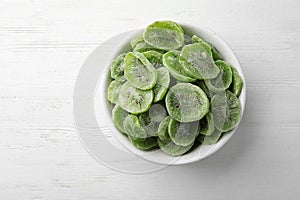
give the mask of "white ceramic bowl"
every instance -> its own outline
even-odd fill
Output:
[[[160,150],[148,151],[143,151],[136,148],[132,145],[128,138],[119,132],[114,126],[112,122],[111,107],[110,103],[107,101],[106,96],[107,88],[110,80],[109,65],[99,77],[95,92],[94,105],[96,118],[100,127],[106,125],[110,130],[111,135],[119,141],[126,149],[140,157],[153,162],[161,164],[174,165],[185,164],[195,162],[209,156],[221,148],[232,136],[236,131],[237,127],[225,135],[214,145],[201,145],[184,155],[176,157],[171,157]],[[187,35],[196,34],[208,42],[215,46],[225,60],[235,66],[243,80],[244,84],[240,97],[239,97],[242,109],[241,114],[243,116],[246,98],[246,81],[239,62],[232,50],[226,43],[226,42],[210,30],[184,23],[180,23]],[[109,60],[110,63],[115,57],[121,53],[126,52],[130,49],[130,39],[145,29],[140,29],[129,33],[126,36],[121,44],[112,51]],[[106,118],[99,117],[100,115]]]

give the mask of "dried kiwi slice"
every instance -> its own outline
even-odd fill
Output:
[[[212,54],[213,58],[215,61],[219,60],[223,60],[222,56],[220,54],[213,45],[212,47],[211,45],[212,49]]]
[[[214,131],[215,129],[213,117],[211,113],[208,113],[207,115],[200,120],[200,133],[204,135],[211,135]]]
[[[205,82],[209,90],[210,90],[217,93],[225,90],[229,87],[232,81],[232,73],[230,64],[224,61],[219,60],[214,63],[219,67],[220,72],[217,77],[213,79],[207,80]]]
[[[157,21],[147,27],[144,33],[144,38],[145,42],[159,49],[168,50],[177,49],[181,47],[184,43],[184,32],[180,25],[174,22],[170,21]]]
[[[124,83],[121,82],[117,80],[115,80],[111,82],[107,90],[107,98],[110,102],[115,104],[118,103],[118,99],[120,90],[122,86]]]
[[[143,140],[137,139],[133,137],[129,136],[129,138],[133,145],[137,148],[143,150],[151,150],[158,146],[157,138],[155,137],[150,137],[146,138]]]
[[[227,90],[224,92],[218,93],[214,95],[211,101],[211,112],[213,116],[215,125],[215,127],[219,130],[223,132],[226,132],[236,127],[240,119],[241,111],[241,107],[239,99],[231,92]]]
[[[139,138],[144,139],[147,137],[146,131],[144,129],[141,125],[139,120],[137,116],[129,114],[125,119],[124,118],[123,125],[124,129],[126,134],[135,138]]]
[[[217,129],[215,129],[215,130],[212,134],[208,136],[202,135],[199,137],[199,142],[203,144],[201,145],[211,145],[217,143],[220,138],[221,138],[222,134],[222,132]]]
[[[133,52],[138,52],[142,53],[147,51],[154,50],[160,53],[164,53],[166,51],[158,49],[150,45],[143,41],[138,43],[137,43],[134,49],[133,48]]]
[[[193,43],[196,43],[197,42],[203,45],[203,47],[209,51],[211,53],[209,53],[213,58],[215,61],[218,60],[222,60],[222,58],[218,51],[216,50],[214,46],[206,42],[199,37],[195,35],[193,35],[192,38]]]
[[[212,55],[212,47],[206,42],[199,37],[195,35],[193,35],[192,38],[193,43],[199,43],[207,52],[211,57]]]
[[[151,121],[148,116],[148,114],[146,114],[142,113],[139,117],[140,122],[145,131],[146,131],[147,135],[152,136],[157,136],[158,132],[159,123]]]
[[[160,123],[167,115],[166,109],[165,108],[162,104],[158,103],[152,105],[148,112],[149,114],[149,118],[150,116],[151,121]]]
[[[184,154],[190,150],[193,145],[193,143],[187,146],[184,146],[176,145],[170,138],[165,140],[162,140],[158,138],[158,144],[162,151],[163,151],[167,154],[173,156],[179,156]]]
[[[172,140],[176,145],[187,146],[193,143],[194,143],[195,138],[198,136],[199,132],[199,121],[189,122],[179,122],[173,119],[171,119],[169,123],[168,129],[169,135],[170,136]]]
[[[166,103],[167,110],[170,116],[180,122],[188,122],[195,121],[199,120],[207,114],[209,110],[209,101],[206,95],[203,90],[199,87],[195,85],[188,83],[179,83],[174,86],[170,88],[169,92],[167,94],[165,99]]]
[[[160,67],[162,68],[157,69],[158,76],[156,85],[155,86],[153,89],[154,94],[154,98],[153,102],[157,102],[163,99],[164,98],[167,91],[170,83],[170,79],[169,72],[165,67]]]
[[[232,82],[230,87],[230,91],[238,97],[239,97],[240,94],[242,90],[243,85],[243,81],[237,70],[232,66],[231,65],[232,75]]]
[[[124,83],[120,90],[119,96],[118,98],[118,102],[123,109],[129,112],[134,114],[138,114],[144,112],[146,112],[150,107],[152,103],[154,96],[153,91],[151,90],[142,90],[138,89],[133,86],[128,82],[127,82],[125,83]]]
[[[167,154],[173,156],[177,156],[182,155],[189,151],[193,145],[195,143],[188,144],[190,145],[184,146],[178,145],[173,142],[169,135],[169,124],[171,120],[171,117],[168,116],[162,121],[160,125],[159,130],[158,136],[159,136],[158,140],[158,144],[161,149]]]
[[[196,81],[196,79],[189,76],[185,71],[179,62],[180,51],[173,50],[168,52],[163,55],[163,62],[164,66],[168,69],[171,75],[176,79],[180,81],[187,82],[192,82]]]
[[[159,52],[152,50],[148,50],[150,51],[143,52],[143,54],[153,66],[157,69],[164,66],[162,60],[162,56],[163,54]]]
[[[168,130],[169,123],[171,119],[171,118],[172,117],[168,116],[160,122],[158,129],[158,135],[159,139],[164,140],[165,140],[169,139]]]
[[[157,136],[158,132],[159,125],[162,120],[167,116],[166,111],[164,107],[160,104],[153,104],[147,112],[143,113],[139,116],[139,120],[142,126],[148,135],[153,136]]]
[[[127,80],[135,87],[139,89],[146,90],[153,88],[155,86],[157,79],[157,72],[155,68],[153,66],[147,59],[144,55],[138,52],[134,53],[130,52],[126,54],[124,61],[125,62],[125,66],[124,73]]]
[[[112,63],[110,66],[111,77],[114,79],[118,79],[122,77],[124,74],[124,60],[126,53],[124,53],[117,56],[117,57]],[[123,80],[122,78],[121,81]]]
[[[113,108],[112,112],[113,122],[115,126],[120,132],[125,133],[126,133],[125,128],[124,130],[123,122],[125,119],[129,114],[129,113],[121,108],[121,106],[117,105]]]
[[[213,97],[215,93],[213,91],[209,90],[205,83],[205,80],[200,80],[198,83],[199,87],[203,90],[209,99],[211,99]]]
[[[135,37],[131,39],[130,44],[133,50],[135,48],[138,43],[143,42],[144,42],[143,33],[138,33]]]
[[[180,64],[182,65],[186,72],[188,74],[193,77],[200,79],[211,79],[217,77],[219,71],[218,67],[214,64],[213,58],[208,54],[206,50],[202,45],[198,43],[193,43],[195,44],[191,44],[184,46],[181,52],[179,60]]]

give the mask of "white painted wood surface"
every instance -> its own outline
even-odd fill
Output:
[[[233,0],[229,1],[215,0],[202,0],[168,1],[164,0],[138,1],[105,1],[93,0],[89,1],[51,0],[0,0],[0,199],[6,200],[17,199],[184,199],[300,199],[300,167],[300,77],[299,59],[300,53],[300,2],[296,0],[261,1],[257,0]],[[158,19],[170,19],[190,22],[209,27],[225,39],[237,54],[244,69],[248,84],[247,105],[245,115],[237,134],[218,152],[209,158],[194,164],[167,168],[159,172],[143,175],[135,175],[123,174],[109,169],[96,162],[83,148],[75,131],[72,113],[72,97],[74,84],[82,63],[96,46],[110,37],[121,32],[144,26]]]

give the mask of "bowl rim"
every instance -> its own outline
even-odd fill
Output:
[[[170,165],[178,165],[196,162],[208,157],[216,152],[224,146],[235,133],[241,123],[244,113],[246,102],[246,79],[239,61],[236,55],[227,43],[219,36],[214,32],[208,28],[201,27],[201,28],[192,24],[183,22],[176,22],[182,26],[186,33],[191,34],[196,34],[217,48],[222,56],[236,68],[243,81],[243,87],[239,98],[241,105],[241,117],[236,127],[224,136],[215,145],[209,145],[212,149],[202,157],[200,150],[202,145],[200,145],[188,153],[181,156],[173,157],[166,154],[159,149],[160,155],[148,156],[154,152],[152,151],[142,151],[133,146],[127,137],[120,133],[113,125],[111,113],[111,109],[106,98],[106,90],[108,85],[109,73],[109,65],[104,69],[98,80],[94,95],[94,101],[95,115],[99,126],[101,125],[102,121],[98,119],[97,114],[104,113],[104,115],[109,116],[108,125],[114,138],[118,140],[120,144],[132,153],[148,161],[159,164]],[[121,53],[125,52],[130,44],[130,39],[137,34],[142,32],[145,28],[141,28],[129,33],[124,40],[111,54],[110,62],[111,60]],[[155,156],[162,156],[166,158],[155,159]]]

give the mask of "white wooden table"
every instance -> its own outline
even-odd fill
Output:
[[[300,92],[300,2],[296,0],[261,1],[257,0],[233,0],[229,1],[215,0],[190,0],[180,1],[152,0],[148,2],[134,1],[94,1],[48,0],[41,1],[31,0],[0,0],[0,199],[6,200],[17,199],[152,199],[300,199],[300,108],[299,104]],[[140,175],[124,174],[107,168],[96,161],[87,153],[81,144],[73,122],[72,106],[73,90],[77,75],[83,62],[95,47],[113,35],[129,30],[141,27],[159,19],[167,19],[185,21],[209,27],[226,40],[236,53],[244,69],[248,85],[246,112],[236,135],[218,152],[209,158],[191,165],[170,167],[155,173]]]

